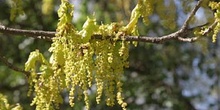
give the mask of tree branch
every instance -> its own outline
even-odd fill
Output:
[[[13,64],[9,62],[8,61],[0,52],[0,61],[6,65],[6,66],[15,71],[20,72],[25,74],[27,78],[28,78],[28,77],[30,74],[30,72],[28,72],[22,69],[17,67]]]
[[[187,38],[187,40],[185,39],[183,39],[185,36],[186,35],[190,33],[188,32],[192,32],[191,29],[186,29],[183,31],[184,30],[180,30],[176,32],[172,33],[168,35],[165,35],[160,37],[156,37],[140,36],[120,36],[121,41],[122,39],[126,41],[133,41],[153,43],[160,43],[171,40],[177,40],[183,42],[191,42],[197,40],[197,37]],[[39,39],[43,39],[45,40],[52,41],[52,38],[55,37],[55,33],[57,32],[52,31],[48,31],[30,30],[16,29],[3,26],[4,25],[0,25],[0,32],[5,34],[20,35],[27,36]],[[93,35],[92,38],[95,39],[100,39],[102,38],[101,35]],[[182,36],[182,39],[181,38]]]
[[[200,7],[201,3],[205,0],[199,0],[196,5],[190,13],[188,17],[185,21],[183,25],[182,24],[182,29],[184,29],[188,28],[189,23],[192,18]]]
[[[195,14],[199,8],[203,0],[200,0],[191,12],[187,19],[185,21],[181,28],[177,31],[173,33],[159,37],[155,37],[141,36],[120,36],[121,41],[122,39],[126,41],[136,41],[140,42],[157,43],[161,43],[170,40],[177,40],[183,42],[193,42],[197,40],[197,37],[188,38],[184,37],[191,32],[192,32],[192,29],[188,29],[188,26],[189,22]],[[55,37],[56,32],[52,31],[48,31],[32,30],[27,30],[17,29],[6,27],[2,25],[0,25],[0,32],[6,34],[21,35],[28,36],[40,39],[43,39],[51,41],[52,37]],[[93,35],[92,38],[97,39],[101,38],[100,35]]]
[[[213,30],[217,24],[218,23],[216,19],[215,22],[214,22],[206,29],[202,35],[206,35],[207,34]]]
[[[51,41],[51,38],[54,37],[55,37],[55,32],[49,31],[33,30],[27,30],[17,29],[11,28],[1,25],[0,26],[0,32],[6,34],[18,35],[22,35],[31,37],[39,39],[43,39]]]
[[[199,8],[203,0],[200,0],[191,12],[188,17],[185,21],[181,28],[177,31],[168,35],[165,35],[160,37],[156,37],[140,36],[122,36],[120,37],[121,41],[122,39],[126,41],[136,41],[140,42],[157,43],[161,43],[170,40],[175,40],[183,42],[193,42],[197,40],[199,38],[195,37],[190,38],[184,37],[191,32],[192,32],[192,29],[188,29],[188,26],[189,22],[195,14]],[[34,30],[27,30],[17,29],[6,27],[2,25],[0,25],[0,32],[6,34],[21,35],[33,37],[39,39],[43,39],[51,41],[52,37],[55,37],[56,32],[52,31],[48,31]],[[100,38],[100,35],[93,35],[92,38],[96,39]]]
[[[183,42],[193,42],[197,40],[199,38],[197,37],[185,37],[188,35],[192,32],[193,28],[189,29],[188,26],[189,23],[192,18],[195,14],[199,8],[203,0],[199,0],[197,4],[191,12],[183,24],[181,28],[177,31],[173,33],[159,37],[138,36],[120,36],[119,38],[120,40],[131,41],[145,42],[152,43],[162,43],[166,41],[173,40],[175,40]],[[55,37],[56,32],[54,31],[46,31],[36,30],[32,30],[16,29],[3,26],[5,25],[0,25],[0,33],[16,35],[20,35],[32,37],[39,39],[43,39],[45,40],[52,41],[52,38]],[[5,59],[1,54],[0,56],[0,60],[10,68],[16,71],[24,73],[27,77],[30,73],[21,69],[16,67]],[[103,37],[100,35],[94,35],[93,34],[92,39],[100,39]],[[207,33],[211,30],[216,23],[213,23],[213,24],[209,29]]]

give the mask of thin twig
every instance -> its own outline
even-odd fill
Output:
[[[194,42],[199,39],[197,38],[199,37],[186,38],[180,37],[176,38],[180,41],[185,42],[191,42],[189,43]]]
[[[190,13],[189,15],[182,26],[181,30],[182,29],[184,29],[188,28],[189,23],[192,18],[200,7],[200,6],[203,1],[204,0],[199,0],[195,7],[193,9]]]
[[[207,34],[213,30],[217,24],[218,23],[216,19],[214,23],[213,21],[213,24],[212,24],[206,29],[202,35],[206,35]]]
[[[18,67],[17,67],[13,64],[9,62],[8,61],[0,52],[0,61],[6,65],[6,66],[15,71],[20,72],[25,74],[27,78],[30,74],[30,72],[28,72]]]

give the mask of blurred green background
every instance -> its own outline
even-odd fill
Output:
[[[126,69],[123,79],[124,85],[123,84],[125,101],[128,103],[128,110],[213,110],[220,110],[220,68],[218,67],[220,63],[220,44],[218,39],[216,43],[212,43],[211,38],[207,36],[194,43],[183,43],[176,41],[169,41],[162,44],[139,43],[137,47],[130,45],[130,58],[129,56],[130,67]],[[137,0],[71,0],[75,7],[73,22],[76,28],[80,30],[87,16],[95,16],[99,24],[105,24],[113,22],[121,21],[125,24],[129,22],[131,10],[135,7]],[[158,4],[155,4],[154,12],[150,17],[151,23],[145,26],[140,18],[140,23],[138,23],[140,35],[151,36],[160,36],[174,32],[180,28],[187,16],[187,15],[196,3],[194,0],[158,0]],[[13,28],[55,31],[58,18],[56,12],[59,7],[60,1],[52,0],[52,9],[46,14],[43,12],[42,1],[36,0],[23,0],[23,6],[25,15],[19,16],[14,21],[10,21],[10,0],[0,0],[0,24]],[[50,46],[51,42],[32,38],[25,36],[17,36],[0,33],[0,53],[8,59],[8,61],[12,63],[18,67],[23,68],[30,52],[39,49],[48,59],[51,54],[47,51]],[[23,74],[12,70],[1,62],[0,63],[0,92],[6,95],[11,104],[20,103],[24,110],[31,110],[35,107],[30,105],[32,97],[27,97],[28,85],[27,80]],[[201,8],[191,22],[190,25],[192,27],[207,23],[213,16],[212,11],[207,8]],[[91,110],[119,110],[121,109],[119,105],[112,107],[106,107],[104,100],[100,105],[96,105],[94,87],[89,91],[91,92],[90,97]],[[67,92],[63,92],[63,98],[66,100],[59,110],[79,110],[84,109],[84,102],[76,102],[75,108],[71,108],[68,104]]]

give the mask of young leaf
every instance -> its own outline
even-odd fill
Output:
[[[82,34],[82,39],[84,43],[88,42],[91,38],[91,37],[94,33],[98,31],[98,25],[96,23],[96,19],[92,19],[88,17],[86,22],[84,23],[83,28],[79,33],[81,36]]]

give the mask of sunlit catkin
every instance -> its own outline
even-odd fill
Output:
[[[61,0],[61,4],[58,10],[59,21],[57,25],[56,37],[53,38],[53,42],[49,50],[52,54],[49,61],[46,60],[41,53],[37,50],[31,53],[28,60],[25,65],[25,70],[31,72],[31,76],[29,80],[30,85],[34,93],[35,91],[35,96],[33,100],[32,105],[36,105],[36,109],[39,110],[44,109],[49,110],[58,108],[63,101],[61,95],[62,91],[67,90],[69,91],[69,103],[72,108],[75,104],[75,100],[84,100],[86,109],[90,108],[89,102],[90,103],[88,91],[93,84],[96,86],[96,102],[99,104],[101,100],[105,100],[107,106],[112,106],[118,103],[125,110],[128,103],[124,102],[122,87],[122,79],[124,71],[124,68],[128,67],[128,61],[127,61],[129,54],[129,42],[127,42],[123,39],[119,41],[119,38],[122,34],[125,38],[127,34],[132,35],[136,34],[137,30],[136,25],[139,17],[144,16],[140,11],[142,6],[140,3],[132,12],[131,21],[127,26],[122,26],[118,23],[107,24],[107,25],[102,24],[101,26],[97,23],[95,18],[90,18],[88,17],[81,31],[77,31],[71,22],[73,17],[73,6],[66,0]],[[151,13],[149,9],[148,15]]]

